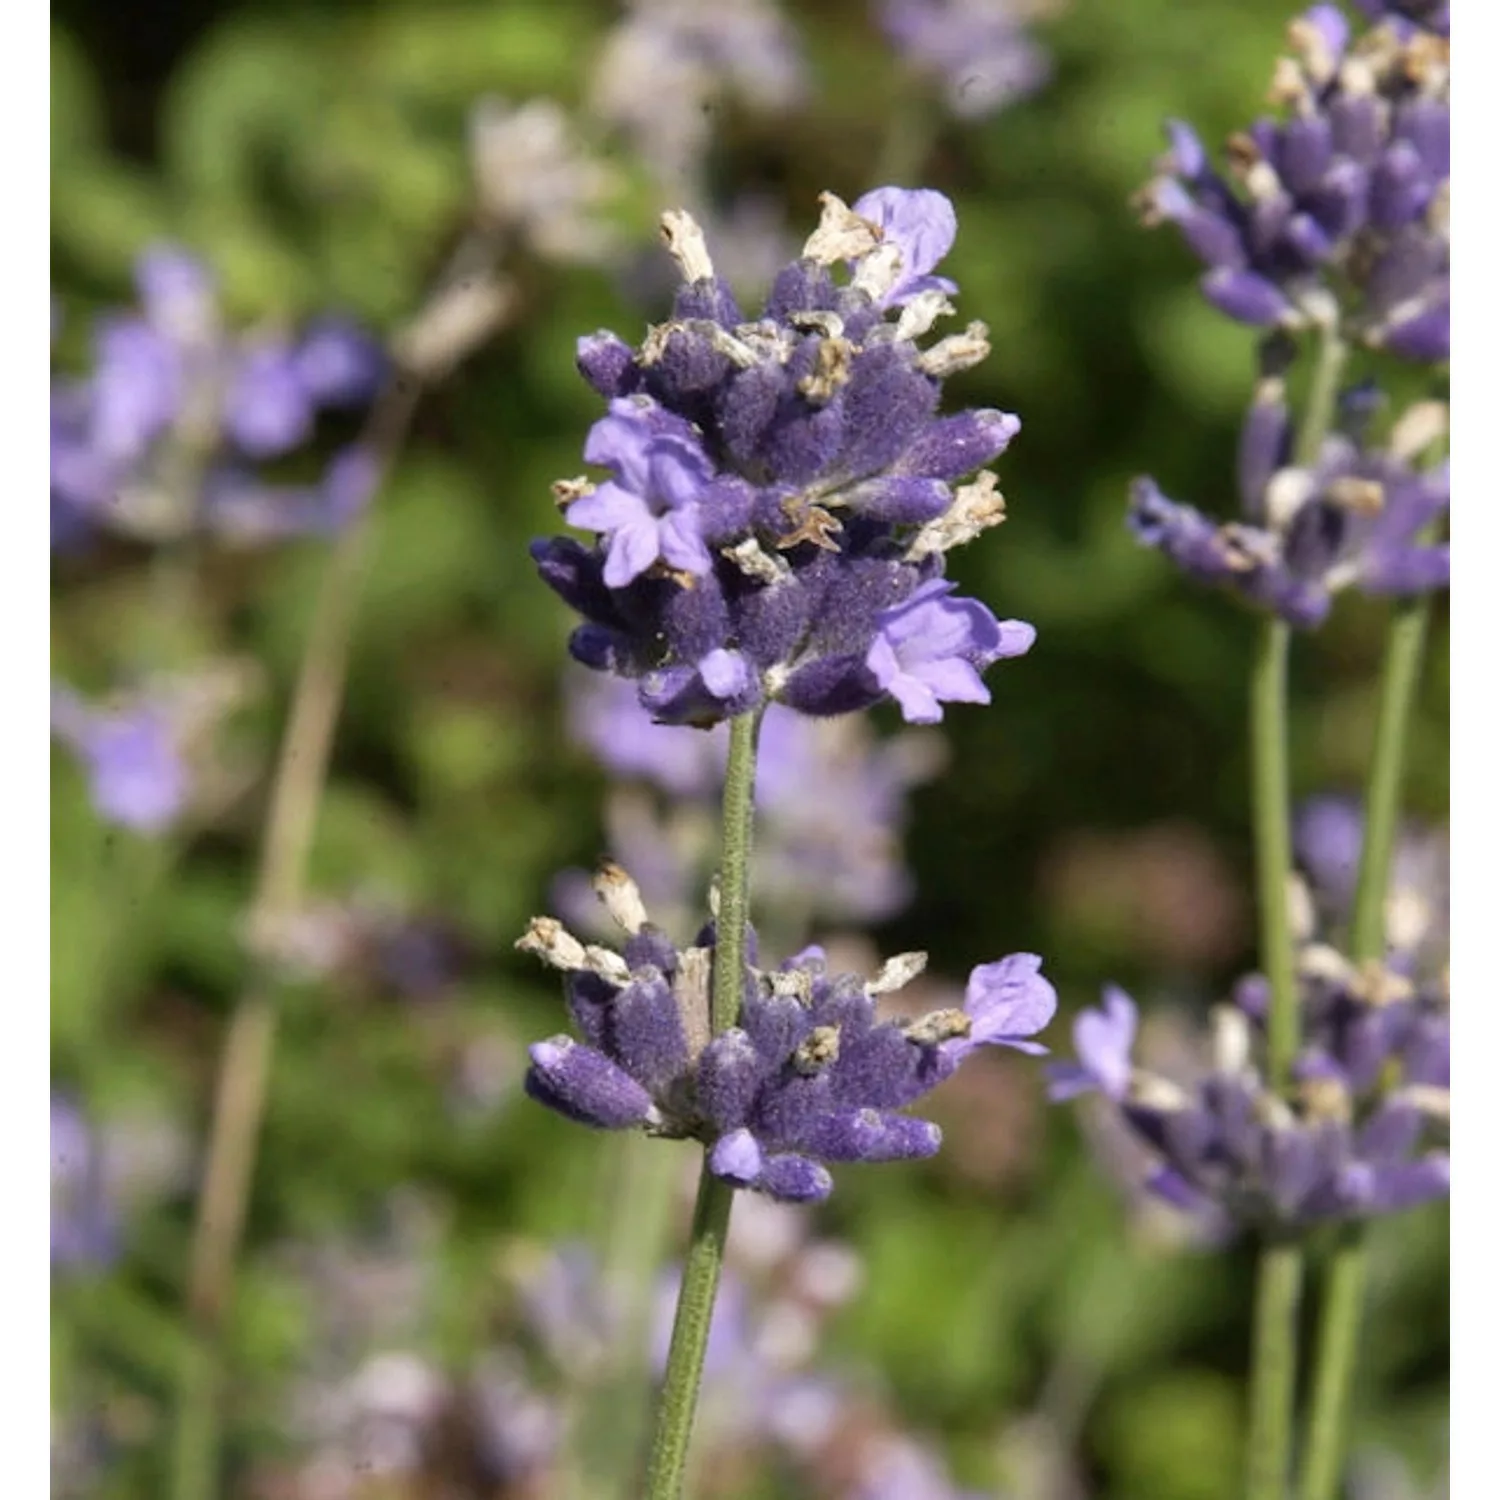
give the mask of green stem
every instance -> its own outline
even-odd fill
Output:
[[[1260,956],[1271,990],[1267,1027],[1270,1083],[1279,1092],[1286,1087],[1300,1037],[1293,937],[1288,895],[1292,866],[1290,829],[1287,700],[1287,661],[1291,628],[1278,618],[1270,616],[1262,625],[1251,687],[1252,788],[1259,919]]]
[[[1302,1280],[1302,1251],[1298,1244],[1270,1242],[1262,1248],[1258,1269],[1250,1397],[1250,1417],[1246,1472],[1246,1500],[1286,1500],[1294,1410],[1297,1356],[1296,1327]]]
[[[1358,966],[1383,963],[1386,951],[1385,908],[1398,829],[1403,774],[1429,611],[1425,596],[1396,605],[1388,632],[1376,729],[1365,802],[1364,828],[1350,939],[1351,957]],[[1329,1261],[1320,1319],[1314,1382],[1299,1484],[1300,1500],[1334,1500],[1340,1475],[1362,1311],[1367,1261],[1366,1225],[1354,1222],[1343,1231]]]
[[[663,1385],[660,1395],[644,1493],[647,1500],[679,1500],[683,1493],[693,1423],[735,1190],[711,1174],[705,1161],[701,1173]],[[749,901],[750,856],[753,833],[753,795],[759,714],[746,714],[731,721],[729,755],[723,798],[723,837],[712,983],[711,1018],[715,1034],[737,1024],[743,995]]]
[[[1250,724],[1260,957],[1270,988],[1267,1034],[1268,1084],[1277,1094],[1287,1092],[1301,1035],[1289,890],[1292,871],[1287,673],[1291,627],[1274,615],[1263,622],[1251,682]],[[1250,1424],[1246,1474],[1247,1500],[1285,1500],[1290,1469],[1297,1376],[1298,1313],[1304,1272],[1301,1245],[1268,1238],[1262,1244],[1258,1269],[1250,1386]],[[1304,467],[1316,464],[1334,417],[1347,347],[1335,328],[1323,332],[1296,443],[1295,462]]]

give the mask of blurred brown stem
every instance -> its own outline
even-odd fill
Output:
[[[257,962],[255,976],[233,1011],[221,1054],[207,1155],[189,1260],[187,1304],[191,1338],[179,1385],[173,1492],[178,1500],[210,1500],[216,1491],[221,1368],[219,1348],[231,1294],[234,1267],[245,1219],[274,1049],[277,1003],[275,984]],[[364,509],[336,539],[318,593],[314,614],[276,764],[248,929],[253,938],[273,930],[299,907],[304,891],[307,859],[344,692],[353,621],[369,546],[374,496],[405,439],[422,387],[416,378],[399,370],[382,390],[361,439],[377,468]]]

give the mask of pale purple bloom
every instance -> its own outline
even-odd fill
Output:
[[[1049,1098],[1059,1102],[1095,1090],[1115,1102],[1125,1097],[1132,1071],[1132,1054],[1139,1017],[1133,1000],[1115,985],[1105,985],[1102,1009],[1085,1008],[1074,1020],[1073,1039],[1077,1062],[1053,1064],[1049,1069]]]
[[[702,538],[698,502],[711,475],[710,465],[689,425],[650,403],[625,398],[611,403],[610,415],[595,423],[584,449],[585,461],[608,466],[616,477],[570,503],[568,523],[607,535],[607,556],[601,578],[609,588],[622,588],[659,560],[686,573],[703,574],[712,563]]]
[[[891,43],[913,67],[942,83],[948,108],[958,117],[977,120],[1033,92],[1046,81],[1050,71],[1047,58],[1025,29],[1029,6],[1016,0],[879,0],[875,7],[879,24]]]
[[[935,290],[954,295],[958,290],[956,282],[929,274],[950,252],[957,235],[957,218],[951,202],[942,194],[928,189],[907,190],[889,187],[868,192],[852,204],[853,212],[877,225],[882,231],[884,243],[896,245],[901,255],[900,278],[882,299],[885,305],[899,306],[924,290]]]
[[[1033,954],[1016,954],[998,961],[976,967],[970,974],[962,1010],[970,1022],[970,1031],[943,1044],[946,1055],[959,1061],[980,1045],[1002,1045],[1033,1055],[1046,1055],[1048,1048],[1028,1039],[1047,1025],[1055,1013],[1057,1001],[1054,987],[1040,975],[1041,958]]]
[[[897,701],[907,722],[928,724],[942,720],[941,702],[990,702],[990,695],[979,674],[979,668],[997,659],[1024,654],[1035,640],[1034,626],[1015,620],[1000,622],[979,601],[950,598],[954,585],[936,578],[920,587],[907,600],[879,615],[876,636],[866,656],[866,664],[878,684]]]

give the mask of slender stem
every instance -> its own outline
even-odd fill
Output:
[[[221,1054],[208,1147],[189,1260],[187,1304],[192,1336],[179,1381],[172,1492],[176,1500],[211,1500],[217,1489],[222,1335],[253,1174],[273,1055],[277,1019],[275,986],[258,971],[234,1008]],[[372,507],[370,503],[335,541],[322,581],[276,765],[249,922],[252,935],[271,932],[301,904],[310,847],[344,688],[353,621],[369,545]],[[404,439],[421,389],[417,381],[399,374],[386,388],[371,415],[364,439],[383,477]]]
[[[1259,916],[1260,960],[1271,987],[1267,1029],[1268,1083],[1278,1094],[1287,1092],[1300,1039],[1300,1017],[1288,886],[1292,872],[1287,674],[1291,627],[1275,616],[1264,621],[1252,675],[1250,714],[1253,812]],[[1303,1254],[1299,1244],[1268,1237],[1262,1244],[1258,1269],[1250,1383],[1250,1423],[1245,1485],[1248,1500],[1285,1500],[1290,1470],[1297,1378],[1298,1316],[1303,1276]],[[1303,467],[1316,463],[1333,420],[1347,348],[1336,328],[1324,329],[1297,438],[1295,459]]]
[[[1296,1327],[1302,1280],[1302,1253],[1299,1244],[1272,1242],[1263,1246],[1258,1267],[1246,1474],[1246,1500],[1286,1500],[1294,1412],[1297,1356]]]
[[[663,1385],[660,1395],[644,1493],[647,1500],[680,1500],[713,1309],[728,1233],[734,1190],[711,1173],[705,1160],[702,1168]],[[742,1003],[746,958],[756,743],[760,714],[747,714],[731,721],[729,754],[723,798],[723,836],[711,1001],[712,1030],[717,1033],[737,1023]]]
[[[1294,949],[1288,889],[1292,868],[1290,835],[1287,700],[1287,661],[1291,628],[1273,616],[1263,623],[1252,675],[1251,696],[1252,786],[1261,962],[1270,984],[1271,994],[1267,1025],[1270,1082],[1279,1091],[1286,1087],[1299,1038]]]
[[[1395,605],[1387,637],[1376,730],[1366,794],[1364,829],[1350,940],[1351,957],[1358,966],[1383,962],[1386,950],[1385,909],[1398,827],[1404,766],[1429,611],[1425,596]],[[1339,1481],[1358,1343],[1367,1261],[1366,1225],[1357,1221],[1343,1231],[1329,1261],[1320,1318],[1314,1381],[1299,1481],[1300,1500],[1333,1500]]]
[[[723,836],[718,888],[718,908],[712,978],[711,1024],[714,1034],[738,1024],[741,1005],[749,914],[750,859],[753,834],[753,804],[759,712],[741,716],[731,721],[728,759],[723,796]]]

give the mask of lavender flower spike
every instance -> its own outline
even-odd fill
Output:
[[[988,410],[939,415],[942,383],[989,353],[984,324],[930,340],[956,286],[930,274],[953,242],[957,222],[949,201],[934,191],[884,187],[848,205],[824,193],[822,219],[798,258],[777,275],[759,317],[747,318],[715,267],[703,230],[684,212],[663,215],[663,235],[683,277],[670,318],[650,329],[638,348],[604,330],[579,341],[578,364],[585,379],[611,406],[590,436],[584,457],[612,469],[603,485],[568,479],[557,486],[569,524],[596,534],[591,546],[563,536],[538,540],[531,550],[544,581],[582,616],[569,648],[581,664],[637,683],[640,701],[658,722],[711,726],[773,701],[810,716],[840,716],[895,696],[913,719],[933,723],[943,701],[987,702],[979,671],[1030,646],[1031,627],[998,621],[979,603],[946,598],[945,554],[1004,519],[1004,502],[986,465],[1003,453],[1020,426],[1015,416]]]
[[[572,1016],[585,1042],[558,1037],[533,1047],[528,1093],[570,1118],[600,1128],[643,1128],[650,1134],[703,1141],[710,1170],[726,1182],[786,1201],[819,1201],[833,1189],[827,1162],[912,1160],[934,1154],[942,1139],[936,1126],[901,1111],[952,1074],[972,1048],[989,1042],[1031,1052],[1045,1050],[1028,1039],[1048,1023],[1056,997],[1033,955],[1016,955],[973,971],[964,1010],[940,1011],[911,1023],[877,1020],[876,996],[898,988],[922,968],[924,954],[892,958],[874,980],[828,973],[821,949],[808,949],[773,971],[751,967],[739,1026],[710,1035],[709,982],[713,959],[712,928],[693,947],[679,948],[647,922],[630,936],[623,954],[584,945],[551,919],[537,919],[518,945],[563,971]],[[607,871],[610,899],[639,911],[639,894],[617,866]]]

